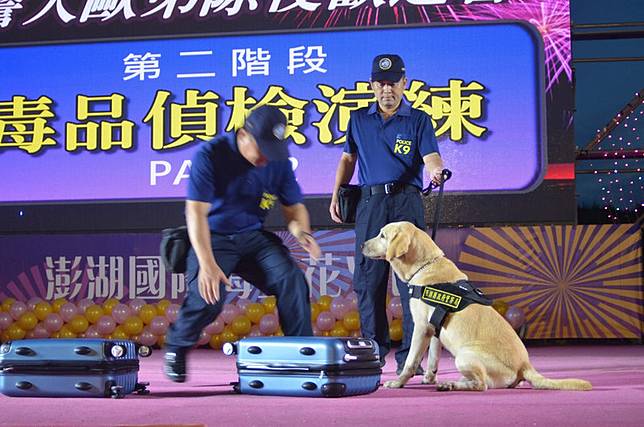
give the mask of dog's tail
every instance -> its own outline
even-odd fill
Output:
[[[592,389],[592,386],[590,382],[584,380],[571,378],[567,379],[552,379],[546,378],[536,371],[532,365],[528,363],[527,366],[522,369],[521,374],[531,384],[533,388],[538,389],[565,390],[570,390],[587,391]]]

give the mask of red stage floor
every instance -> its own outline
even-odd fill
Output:
[[[401,390],[380,389],[371,395],[335,399],[313,398],[263,397],[234,394],[228,382],[236,380],[234,359],[212,350],[198,350],[191,354],[189,383],[175,384],[166,380],[161,373],[161,351],[143,360],[140,379],[151,383],[149,396],[128,396],[123,400],[91,399],[12,398],[0,395],[0,425],[50,426],[159,425],[260,426],[289,425],[325,426],[334,425],[378,426],[395,425],[451,426],[456,425],[602,426],[609,425],[627,426],[644,425],[644,345],[633,346],[585,346],[529,348],[533,365],[545,375],[553,378],[576,377],[590,380],[595,388],[589,392],[537,391],[524,384],[518,389],[493,390],[481,393],[471,392],[437,393],[434,387],[421,385],[419,377],[414,378],[406,388]],[[438,378],[458,378],[452,359],[445,352]],[[383,381],[393,377],[395,365],[392,358],[385,368]]]

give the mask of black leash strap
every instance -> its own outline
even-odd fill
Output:
[[[433,241],[435,238],[440,216],[441,201],[442,201],[444,189],[444,183],[451,178],[452,172],[448,169],[444,169],[441,173],[441,180],[440,184],[436,184],[432,181],[429,186],[422,190],[422,195],[428,195],[434,188],[439,187],[439,192],[435,210],[434,219],[431,237]]]

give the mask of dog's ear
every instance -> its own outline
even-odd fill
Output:
[[[390,262],[393,258],[397,258],[407,253],[408,252],[411,241],[410,235],[408,233],[404,233],[398,232],[394,236],[390,241],[386,253],[386,260]]]

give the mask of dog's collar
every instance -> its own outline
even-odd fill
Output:
[[[413,278],[414,277],[422,270],[426,267],[433,263],[440,258],[444,256],[444,254],[443,254],[430,259],[429,261],[424,264],[413,273],[408,280],[405,281],[408,283],[410,283]]]

